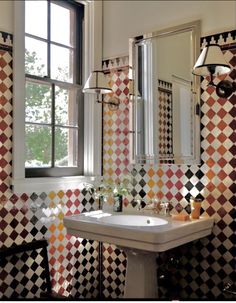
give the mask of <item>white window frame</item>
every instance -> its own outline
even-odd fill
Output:
[[[101,176],[101,158],[102,114],[101,105],[95,102],[95,95],[91,94],[85,94],[84,99],[84,176],[61,177],[25,178],[25,68],[24,64],[25,50],[25,30],[24,26],[25,12],[25,8],[24,1],[14,1],[14,31],[13,54],[13,172],[11,185],[14,193],[37,192],[56,190],[64,190],[82,187],[84,182],[92,182],[96,177]],[[75,0],[78,2],[84,4],[84,49],[86,49],[83,54],[84,58],[84,83],[92,70],[101,69],[102,61],[102,1],[92,1],[88,0],[82,1]]]

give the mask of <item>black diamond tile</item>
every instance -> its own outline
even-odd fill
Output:
[[[200,192],[204,187],[205,189],[205,185],[200,182],[198,182],[195,186]]]
[[[37,218],[34,214],[30,220],[30,222],[34,225],[39,221],[38,216]]]
[[[194,175],[192,171],[189,169],[185,174],[185,175],[188,179],[192,179],[190,178]]]
[[[15,267],[14,266],[10,272],[10,275],[14,277],[19,273],[19,270]]]
[[[146,184],[147,183],[143,180],[145,179],[141,179],[139,183],[141,187],[144,187]]]
[[[29,266],[26,264],[25,263],[21,269],[21,272],[25,274],[26,274],[29,269]]]
[[[139,172],[139,173],[143,178],[145,176],[146,172],[144,168],[142,168]]]
[[[30,231],[31,235],[35,237],[37,235],[38,231],[34,226],[33,229]]]
[[[136,169],[134,167],[131,171],[132,176],[134,176],[135,177],[138,173]]]
[[[48,195],[44,192],[42,192],[39,196],[43,201],[46,200],[47,196]]]
[[[47,232],[47,228],[44,226],[43,225],[41,229],[40,230],[40,234],[41,232],[44,236]]]
[[[195,186],[193,185],[190,181],[186,183],[185,186],[189,191]]]
[[[220,269],[218,272],[218,277],[219,275],[220,279],[224,280],[227,276],[227,275],[223,269]]]
[[[215,246],[210,242],[209,242],[206,247],[209,252],[211,253],[215,250]]]
[[[38,267],[38,263],[37,262],[33,262],[31,266],[31,269],[34,271],[36,271]]]
[[[30,197],[30,198],[32,201],[36,201],[38,199],[38,195],[36,193],[32,193]]]
[[[137,194],[137,191],[133,188],[131,191],[131,194],[134,198]]]
[[[222,257],[221,256],[218,260],[219,265],[224,266],[227,264],[226,260]]]
[[[138,195],[139,194],[141,198],[144,198],[146,195],[146,193],[143,189],[140,191],[139,191]]]
[[[215,261],[215,259],[211,256],[213,255],[208,255],[206,259],[209,264],[212,265]]]
[[[200,170],[198,170],[195,174],[200,180],[204,175],[204,173]]]
[[[89,191],[85,188],[83,188],[81,192],[85,197],[86,195],[88,192]]]

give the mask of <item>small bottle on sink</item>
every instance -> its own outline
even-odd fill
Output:
[[[114,198],[113,211],[116,212],[122,212],[123,200],[123,199],[122,195],[116,194],[115,194],[113,198]]]

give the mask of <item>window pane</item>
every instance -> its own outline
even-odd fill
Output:
[[[73,52],[65,48],[54,45],[51,45],[51,78],[54,79],[67,82],[73,83]]]
[[[74,27],[74,11],[71,10],[65,7],[60,6],[52,2],[51,7],[51,40],[68,46],[74,46],[74,31],[70,31],[72,30],[70,29]]]
[[[73,129],[56,127],[55,132],[55,166],[60,167],[67,166],[71,167],[75,167],[77,166],[78,156],[77,157],[78,151],[78,131],[77,129]]]
[[[64,125],[77,126],[78,124],[78,105],[76,101],[76,90],[71,90],[63,89],[57,86],[55,89],[55,123],[58,125]]]
[[[25,72],[32,75],[45,76],[47,76],[47,45],[46,43],[32,38],[26,37],[25,38],[25,49],[26,47],[25,54]]]
[[[47,1],[27,1],[29,0],[25,1],[25,29],[26,33],[34,35],[43,38],[47,39]]]
[[[26,118],[26,122],[48,123],[51,123],[51,88],[49,85],[45,85],[36,83],[26,82],[26,105],[25,110]]]
[[[51,127],[44,126],[38,125],[26,125],[25,132],[26,130],[26,158],[25,167],[50,167],[51,165],[51,152],[52,148],[51,139]]]

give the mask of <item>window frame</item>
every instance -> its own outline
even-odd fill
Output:
[[[96,176],[101,176],[101,156],[102,112],[101,106],[95,102],[95,96],[91,94],[84,94],[84,147],[84,171],[83,175],[76,176],[56,177],[25,178],[24,156],[25,142],[25,125],[24,121],[25,117],[25,88],[25,82],[24,59],[24,37],[25,33],[24,26],[24,1],[14,1],[14,28],[13,61],[13,156],[13,171],[11,183],[13,192],[19,193],[29,191],[30,184],[30,192],[37,191],[70,189],[78,186],[84,182],[90,182],[94,180]],[[102,1],[96,1],[92,2],[88,1],[75,1],[84,5],[84,45],[83,49],[87,49],[83,53],[84,62],[83,71],[83,84],[92,70],[101,68],[102,60]]]
[[[44,84],[50,86],[52,91],[51,98],[51,123],[36,123],[25,121],[25,125],[38,125],[50,127],[51,131],[51,167],[25,167],[25,178],[36,177],[52,177],[69,176],[83,174],[83,115],[80,114],[83,110],[83,97],[79,90],[82,91],[82,51],[83,17],[84,13],[83,5],[79,3],[65,2],[60,2],[59,5],[69,9],[73,9],[76,21],[74,25],[75,29],[74,38],[74,46],[66,46],[51,39],[51,4],[56,2],[52,0],[48,0],[47,5],[47,38],[42,38],[25,32],[25,37],[31,38],[46,43],[47,47],[47,76],[42,76],[25,73],[25,79],[27,83]],[[78,109],[78,123],[77,127],[67,126],[66,129],[75,129],[77,132],[78,143],[77,156],[77,166],[73,167],[70,166],[60,167],[55,166],[55,131],[57,126],[55,122],[55,87],[57,86],[61,88],[77,89],[77,94],[76,98],[78,102],[77,110]],[[54,45],[65,47],[74,51],[73,74],[73,82],[70,82],[53,79],[51,75],[52,70],[50,64],[52,57],[51,46]]]

